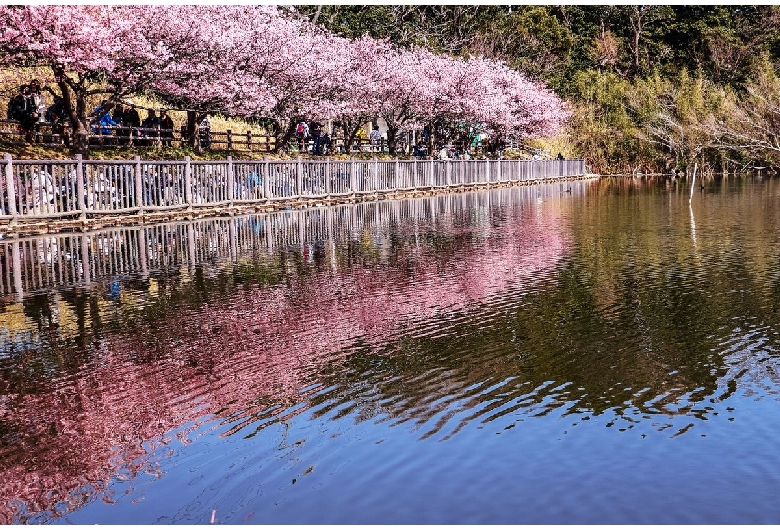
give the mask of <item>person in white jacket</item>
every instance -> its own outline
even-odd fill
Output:
[[[47,107],[47,104],[44,98],[39,81],[37,80],[32,80],[30,83],[31,94],[34,102],[35,102],[36,110],[38,114],[38,123],[42,123],[45,122],[45,115]]]

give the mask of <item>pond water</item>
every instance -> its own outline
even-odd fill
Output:
[[[134,228],[0,241],[0,523],[457,524],[780,523],[780,334],[780,179],[745,177],[711,179],[689,199],[689,183],[664,180],[599,179]]]

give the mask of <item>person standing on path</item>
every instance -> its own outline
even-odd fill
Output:
[[[370,143],[373,151],[379,151],[381,143],[382,136],[379,130],[379,125],[374,125],[369,135]]]
[[[305,148],[306,144],[309,138],[309,129],[308,124],[304,121],[300,121],[296,127],[296,137],[298,144],[299,152],[303,152]]]
[[[318,122],[313,122],[311,128],[311,136],[313,140],[313,144],[312,153],[315,155],[320,155],[320,139],[322,132],[322,124]]]
[[[38,114],[38,123],[42,123],[45,122],[45,114],[47,106],[39,81],[34,79],[30,83],[30,87],[31,95],[33,99],[36,111]]]
[[[10,102],[8,112],[8,118],[19,122],[19,128],[24,137],[25,143],[29,144],[33,142],[33,133],[35,125],[39,119],[39,114],[37,110],[37,105],[32,95],[31,89],[29,85],[20,85],[19,92]]]
[[[172,147],[173,133],[174,125],[172,120],[165,109],[160,109],[160,115],[159,120],[161,132],[162,144],[163,146]]]
[[[124,118],[124,126],[133,128],[126,132],[132,138],[138,138],[140,132],[136,130],[141,124],[140,116],[131,99],[125,107]]]
[[[147,138],[157,138],[158,130],[160,122],[154,110],[148,110],[146,118],[142,121],[142,129],[144,129],[142,135]],[[151,144],[149,140],[138,141],[138,144],[147,146]]]

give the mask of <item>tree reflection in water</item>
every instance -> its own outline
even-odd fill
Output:
[[[109,501],[111,480],[156,472],[152,454],[170,441],[171,432],[184,442],[208,420],[220,417],[227,436],[249,425],[283,421],[291,407],[299,415],[320,386],[318,368],[345,363],[355,342],[388,343],[399,327],[461,310],[552,266],[566,249],[555,206],[542,211],[512,206],[533,194],[557,203],[560,185],[372,204],[168,225],[8,242],[4,248],[4,291],[18,300],[14,287],[34,291],[17,302],[6,300],[6,336],[0,406],[0,496],[8,501],[2,509],[4,522],[25,521],[37,514],[62,515],[99,496]],[[488,246],[489,254],[477,255],[474,239]],[[500,230],[509,230],[510,241],[494,238]]]

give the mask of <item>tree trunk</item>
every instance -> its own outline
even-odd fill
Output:
[[[371,119],[363,115],[358,117],[348,118],[340,120],[344,133],[345,149],[345,153],[349,154],[352,150],[352,147],[360,129],[364,123],[365,123]]]
[[[284,129],[278,126],[275,132],[276,140],[276,153],[283,153],[288,147],[291,139],[295,133],[298,120],[290,120]]]
[[[387,141],[388,149],[390,156],[396,156],[397,152],[397,135],[400,127],[388,123]]]
[[[57,84],[62,94],[64,106],[68,115],[72,131],[72,137],[70,143],[71,150],[75,154],[80,154],[86,158],[89,158],[89,125],[86,114],[86,95],[84,90],[78,90],[78,86],[74,87],[73,93],[63,73],[55,71],[55,75],[58,80]]]
[[[89,158],[89,130],[82,123],[77,121],[75,125],[72,124],[72,129],[71,146],[73,153],[80,154],[85,158]]]
[[[200,153],[202,149],[200,142],[200,122],[204,119],[204,114],[193,110],[187,110],[186,135],[188,144],[193,148],[196,153]]]
[[[435,122],[428,122],[429,137],[428,142],[426,147],[429,153],[433,154],[435,151],[436,140],[438,140],[436,133],[437,128]]]
[[[642,12],[642,8],[639,6],[630,6],[628,16],[632,31],[632,38],[629,47],[633,56],[634,69],[635,75],[641,75],[641,71],[640,52],[641,54],[640,41],[643,29]]]
[[[86,102],[86,90],[81,83],[72,81],[65,75],[63,66],[53,66],[52,69],[56,83],[62,95],[64,108],[71,126],[72,134],[69,145],[73,154],[81,154],[84,158],[89,158],[89,121],[87,117]]]
[[[351,153],[352,147],[360,129],[363,125],[359,121],[351,126],[349,126],[349,130],[347,130],[348,125],[344,127],[345,135],[345,151],[347,154]]]

